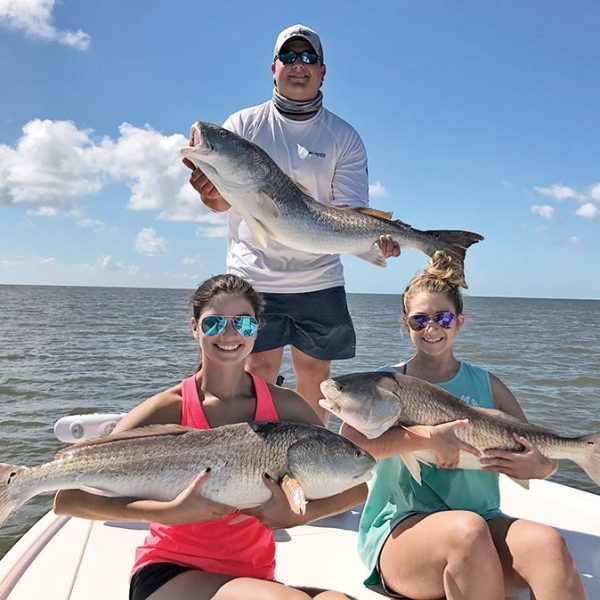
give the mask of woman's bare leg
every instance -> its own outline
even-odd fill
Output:
[[[587,595],[573,559],[563,538],[558,531],[551,527],[523,519],[510,519],[505,516],[489,521],[490,531],[502,563],[507,593],[514,594],[520,590],[530,588],[536,600],[585,600]]]
[[[486,522],[477,514],[467,511],[447,511],[426,515],[418,515],[408,518],[396,527],[384,545],[380,557],[380,568],[387,587],[401,594],[417,600],[434,600],[445,596],[449,600],[505,600],[504,589],[501,564]]]
[[[195,570],[190,570],[177,575],[148,597],[148,600],[171,600],[175,597],[179,600],[238,600],[242,599],[247,600],[308,600],[312,598],[319,600],[353,600],[350,596],[337,592],[311,588],[298,589],[277,582],[246,577],[234,578],[230,576],[211,573]]]

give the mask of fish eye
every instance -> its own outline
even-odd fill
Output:
[[[219,135],[221,137],[225,137],[227,135],[226,131],[222,130],[219,130],[218,136]]]

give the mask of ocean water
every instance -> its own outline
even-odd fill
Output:
[[[191,290],[22,286],[0,285],[0,462],[31,465],[47,461],[64,445],[53,437],[53,424],[62,416],[82,413],[127,411],[142,400],[174,384],[195,370],[197,350],[189,328]],[[600,430],[600,301],[466,297],[466,323],[457,341],[456,356],[492,371],[512,389],[531,421],[569,436]],[[369,370],[412,355],[409,337],[400,331],[400,298],[394,295],[349,294],[349,304],[357,332],[357,357],[333,364],[332,374]],[[35,497],[8,520],[0,530],[0,557],[51,505],[51,495]],[[600,490],[577,466],[564,460],[553,480],[598,494]],[[286,385],[293,385],[293,374],[287,353],[282,370]],[[332,420],[332,429],[340,425]]]

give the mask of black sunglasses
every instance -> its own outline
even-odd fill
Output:
[[[432,315],[430,315],[419,313],[411,315],[407,318],[407,322],[410,328],[414,331],[420,331],[426,328],[430,320],[442,328],[449,329],[453,326],[456,321],[456,315],[449,311],[439,311]]]
[[[284,64],[289,65],[294,63],[300,57],[301,62],[305,64],[315,64],[320,58],[318,54],[304,51],[298,53],[291,50],[284,53],[276,55],[276,58],[280,60]]]

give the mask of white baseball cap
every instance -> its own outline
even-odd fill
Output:
[[[297,24],[289,27],[280,32],[277,38],[274,49],[273,60],[275,61],[285,43],[292,39],[299,38],[308,42],[313,48],[315,52],[319,55],[321,62],[323,62],[323,51],[319,35],[312,29],[302,24]]]

